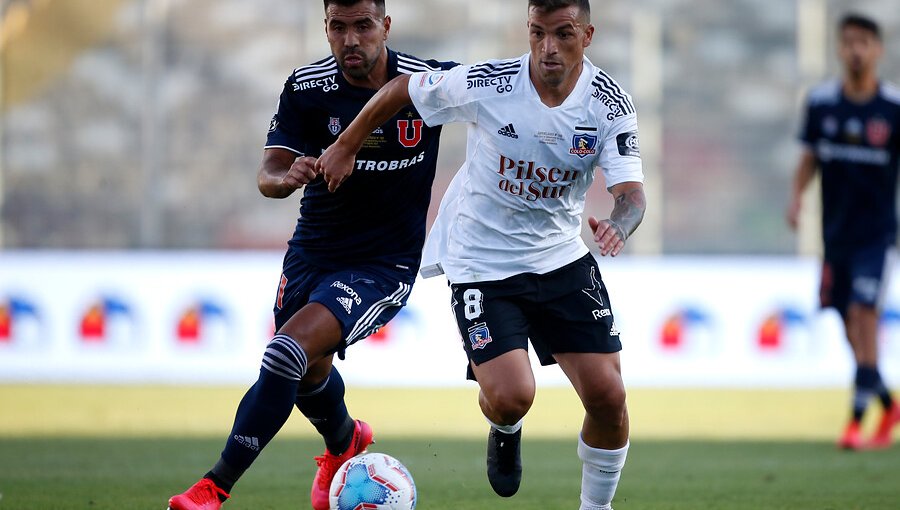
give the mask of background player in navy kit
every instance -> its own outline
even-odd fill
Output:
[[[411,102],[431,126],[454,121],[468,122],[467,160],[449,187],[426,245],[423,275],[434,268],[445,273],[451,284],[454,311],[473,375],[480,385],[479,405],[491,425],[487,451],[487,474],[492,487],[500,496],[512,496],[518,490],[522,473],[520,446],[522,421],[535,397],[535,383],[527,352],[529,341],[543,364],[558,363],[575,388],[586,410],[577,450],[582,461],[581,510],[609,510],[628,450],[629,425],[619,361],[621,344],[598,265],[580,236],[585,197],[598,167],[603,169],[605,183],[616,202],[608,220],[588,219],[601,255],[617,255],[642,220],[645,207],[635,111],[629,96],[607,75],[583,56],[594,32],[588,0],[529,0],[528,23],[531,52],[517,59],[495,60],[442,72],[422,73],[393,80],[379,92],[317,164],[334,190],[354,171],[353,156],[370,130]]]
[[[288,418],[295,404],[322,434],[327,448],[324,455],[316,458],[318,469],[310,491],[313,509],[328,509],[328,490],[335,471],[347,459],[364,450],[372,441],[372,429],[364,422],[351,419],[344,403],[344,383],[332,363],[333,354],[378,330],[404,306],[418,270],[425,233],[426,216],[435,171],[440,129],[427,127],[413,108],[406,108],[371,133],[361,151],[356,172],[337,193],[330,193],[324,180],[314,170],[315,158],[330,145],[380,87],[399,74],[450,67],[455,64],[421,60],[389,50],[385,45],[391,25],[383,0],[324,0],[326,32],[333,56],[296,70],[287,80],[271,125],[258,179],[259,190],[267,197],[284,198],[305,186],[297,227],[286,254],[275,305],[276,334],[263,356],[259,379],[244,396],[238,408],[233,428],[219,461],[195,486],[169,500],[171,510],[218,509],[235,483]]]
[[[877,66],[883,50],[879,26],[869,18],[850,14],[839,23],[839,54],[844,66],[844,79],[825,82],[810,92],[802,135],[805,148],[797,168],[787,221],[796,229],[802,193],[818,169],[821,173],[824,253],[821,287],[822,307],[834,306],[843,317],[847,335],[857,366],[851,419],[839,441],[841,448],[856,449],[866,446],[885,447],[891,443],[891,428],[900,421],[900,408],[892,398],[878,370],[877,332],[881,289],[885,282],[887,255],[896,243],[897,222],[895,201],[900,153],[900,89],[879,80]],[[873,437],[866,443],[860,435],[860,421],[872,396],[878,396],[885,412]]]

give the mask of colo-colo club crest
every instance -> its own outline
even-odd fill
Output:
[[[575,134],[573,137],[572,148],[569,149],[570,154],[575,155],[582,159],[588,156],[596,154],[596,147],[598,139],[597,136],[585,134]]]

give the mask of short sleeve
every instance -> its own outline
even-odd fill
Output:
[[[808,99],[804,104],[804,106],[800,128],[799,136],[799,140],[805,144],[810,145],[815,143],[816,134],[814,128],[812,108]]]
[[[458,66],[446,71],[413,73],[410,77],[408,88],[413,104],[427,125],[431,127],[451,122],[475,122],[477,118],[477,103],[467,87],[467,77],[468,66]]]
[[[598,160],[598,165],[602,168],[608,188],[624,182],[639,182],[643,183],[644,179],[640,154],[639,140],[636,115],[632,113],[617,119],[610,125],[604,138]]]
[[[280,96],[276,112],[270,123],[265,148],[284,148],[304,156],[308,152],[306,148],[307,142],[302,122],[303,113],[298,96],[294,90],[294,83],[293,79],[288,79]]]

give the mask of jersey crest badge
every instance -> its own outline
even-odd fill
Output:
[[[487,324],[482,322],[474,325],[468,329],[470,343],[473,350],[484,349],[492,340]]]
[[[598,139],[597,136],[585,134],[575,134],[573,137],[572,147],[569,151],[571,155],[575,155],[582,159],[590,155],[596,155],[596,147]]]
[[[332,135],[338,135],[342,129],[340,118],[335,117],[331,117],[329,121],[328,128]]]
[[[415,119],[411,120],[397,120],[398,132],[398,140],[403,147],[412,148],[416,146],[422,139],[424,123],[423,119]]]
[[[875,147],[884,147],[890,139],[891,133],[891,126],[885,119],[878,117],[869,120],[866,125],[866,136],[869,144]]]

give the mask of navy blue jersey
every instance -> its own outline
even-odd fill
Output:
[[[321,175],[305,187],[301,201],[300,216],[288,249],[298,251],[303,261],[324,268],[336,269],[352,264],[388,264],[408,273],[412,281],[418,268],[425,236],[426,218],[436,166],[441,127],[427,127],[416,110],[410,107],[403,110],[371,134],[358,154],[353,174],[332,194]],[[353,120],[376,91],[351,85],[345,80],[333,56],[310,65],[296,69],[286,82],[268,133],[266,148],[284,148],[301,155],[318,157]],[[450,62],[427,61],[388,50],[388,78],[420,71],[448,69],[457,64]]]
[[[834,80],[816,87],[809,95],[805,122],[801,138],[815,154],[817,165],[821,172],[822,192],[823,234],[826,258],[832,258],[847,255],[860,245],[893,244],[896,239],[897,222],[895,201],[900,157],[900,89],[882,83],[876,96],[865,104],[851,102],[843,95],[841,82]]]

